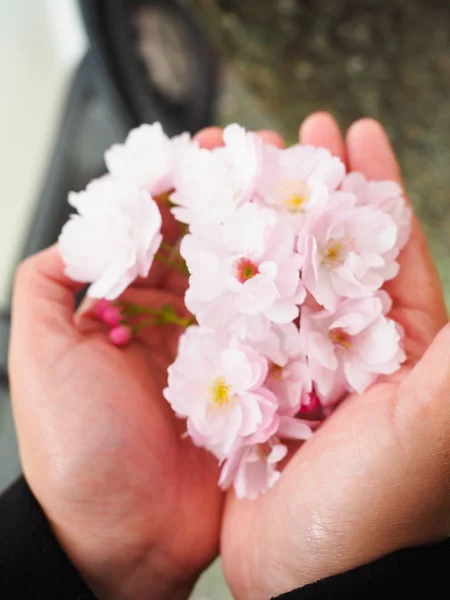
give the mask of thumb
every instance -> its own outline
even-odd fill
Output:
[[[61,345],[71,343],[77,334],[73,323],[74,295],[83,286],[71,280],[64,274],[64,266],[56,244],[55,245],[25,260],[19,267],[16,274],[13,294],[11,339],[9,359],[9,367],[12,377],[16,367],[24,363],[24,359],[33,356],[38,360],[49,354],[56,355],[61,349]]]
[[[424,355],[400,386],[398,403],[396,407],[399,423],[413,426],[420,429],[425,437],[423,441],[445,442],[450,443],[450,323],[448,323],[438,334]]]
[[[400,445],[408,463],[414,466],[414,472],[420,480],[417,490],[417,496],[422,497],[423,507],[430,507],[429,514],[433,513],[433,522],[443,535],[450,533],[450,324],[447,324],[440,332],[424,355],[401,385],[394,411],[394,419]]]

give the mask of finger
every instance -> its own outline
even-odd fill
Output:
[[[10,350],[10,367],[20,362],[23,368],[23,361],[32,360],[38,361],[50,355],[56,356],[72,343],[77,333],[73,320],[75,293],[81,289],[83,285],[73,281],[65,275],[63,262],[57,246],[57,244],[27,259],[18,268],[15,279],[12,306],[12,328]],[[47,342],[51,334],[51,345]]]
[[[52,326],[64,329],[73,326],[73,317],[75,298],[75,293],[81,289],[84,285],[71,280],[64,272],[64,264],[57,245],[55,245],[25,260],[19,267],[16,273],[13,297],[13,324],[18,326],[27,325],[39,326],[43,319],[48,319]]]
[[[421,360],[416,364],[409,377],[404,380],[401,386],[401,393],[405,395],[405,403],[414,403],[418,411],[424,407],[428,407],[426,411],[434,410],[436,422],[443,420],[450,437],[450,417],[450,405],[448,401],[450,393],[450,324],[446,324],[437,335]],[[411,400],[411,395],[415,397],[416,401]]]
[[[224,146],[223,133],[222,128],[218,127],[210,127],[202,130],[195,135],[194,139],[199,143],[200,147],[207,149],[212,149],[216,147]]]
[[[425,486],[425,479],[429,473],[432,480],[431,493],[438,499],[442,491],[441,484],[445,485],[445,508],[448,525],[450,466],[448,447],[450,443],[450,406],[448,401],[450,394],[450,324],[447,324],[438,334],[421,359],[400,386],[394,415],[398,437],[403,440],[403,447],[409,454],[408,459],[424,474],[421,483]],[[435,513],[435,521],[439,523],[439,516]],[[421,469],[422,463],[428,463],[426,467]]]
[[[331,114],[324,112],[317,112],[306,118],[302,124],[299,131],[299,139],[301,144],[327,148],[333,155],[339,158],[346,163],[345,145],[342,133],[338,124]]]
[[[260,130],[256,132],[259,137],[267,144],[273,145],[279,148],[285,148],[285,142],[281,135],[276,132],[272,130]]]
[[[386,285],[386,289],[394,300],[394,318],[398,318],[406,328],[406,334],[428,345],[447,320],[447,314],[441,284],[423,232],[417,218],[413,215],[411,236],[400,256],[400,271],[397,277]],[[353,124],[347,134],[347,152],[350,170],[362,172],[368,179],[383,180],[393,180],[402,185],[400,170],[393,150],[386,134],[381,125],[373,119],[363,119]]]

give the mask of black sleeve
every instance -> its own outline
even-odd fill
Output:
[[[25,481],[22,477],[0,497],[0,598],[7,600],[96,600],[58,544],[39,505],[33,496]],[[278,600],[378,600],[384,596],[392,597],[398,600],[435,600],[450,598],[450,540],[433,546],[400,551],[346,573],[329,578],[280,596]]]
[[[6,600],[95,600],[94,596],[70,562],[57,542],[45,517],[24,479],[21,478],[0,497],[0,598]]]
[[[384,557],[375,562],[336,576],[331,577],[280,596],[277,600],[378,600],[385,598],[393,598],[397,600],[437,600],[450,598],[450,540],[438,544],[419,548],[402,550]]]

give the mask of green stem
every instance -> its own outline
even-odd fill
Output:
[[[160,309],[142,306],[130,303],[121,303],[121,307],[122,306],[127,316],[133,316],[146,315],[148,314],[153,315],[157,315],[160,313]]]
[[[120,303],[124,313],[129,317],[145,315],[152,315],[153,319],[148,319],[137,324],[133,329],[134,331],[150,325],[155,325],[174,324],[186,328],[195,323],[195,318],[180,317],[175,311],[172,305],[168,304],[159,309],[145,306],[138,305],[131,303]]]
[[[156,319],[147,319],[133,326],[132,329],[133,334],[134,334],[147,327],[158,324],[158,320]]]
[[[175,314],[168,314],[166,315],[161,315],[160,324],[174,324],[186,328],[195,323],[195,318],[182,318]]]

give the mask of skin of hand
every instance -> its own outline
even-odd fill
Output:
[[[120,599],[186,598],[197,577],[217,553],[223,495],[217,487],[218,470],[215,459],[182,438],[183,424],[176,419],[161,393],[167,382],[167,368],[174,358],[180,329],[173,326],[149,328],[126,348],[118,349],[109,342],[105,327],[86,312],[74,315],[74,294],[80,287],[64,276],[62,263],[56,246],[25,261],[19,268],[15,284],[9,366],[13,408],[24,474],[66,553],[99,598]],[[135,283],[125,294],[124,300],[155,307],[171,303],[181,315],[184,311],[182,299],[187,279],[178,271],[169,271],[156,262],[148,280]],[[166,206],[162,206],[164,241],[175,243],[180,233]],[[198,139],[204,147],[210,146],[211,132],[206,132]]]
[[[106,328],[92,316],[92,307],[85,303],[74,315],[74,295],[81,288],[64,275],[62,262],[56,246],[27,259],[19,268],[15,283],[9,365],[12,402],[22,464],[26,479],[47,517],[58,540],[87,583],[99,598],[127,600],[180,599],[187,598],[196,579],[218,553],[223,496],[217,485],[219,472],[216,459],[183,437],[185,423],[176,419],[162,392],[167,382],[167,367],[173,362],[181,329],[174,326],[149,327],[124,349],[115,348],[109,341]],[[185,311],[183,299],[188,277],[155,261],[148,280],[136,282],[121,299],[156,308],[170,302],[181,316]],[[164,241],[175,245],[181,233],[165,204],[161,206]],[[197,135],[198,144],[206,148],[223,145],[222,132],[217,128],[210,128]],[[267,141],[280,145],[282,138],[273,132],[259,131],[259,135]]]
[[[271,597],[366,563],[401,548],[429,543],[446,538],[450,532],[450,327],[439,280],[418,221],[414,219],[411,238],[401,255],[400,275],[386,287],[394,301],[392,315],[405,329],[408,362],[399,372],[377,383],[364,394],[347,398],[312,438],[294,453],[277,484],[259,500],[237,500],[231,491],[227,497],[221,540],[222,559],[227,579],[236,600],[253,600]],[[300,130],[301,143],[325,147],[345,161],[349,169],[362,172],[371,179],[400,181],[399,168],[385,132],[376,121],[365,119],[357,122],[349,129],[345,145],[337,124],[329,114],[317,113],[306,120]]]

